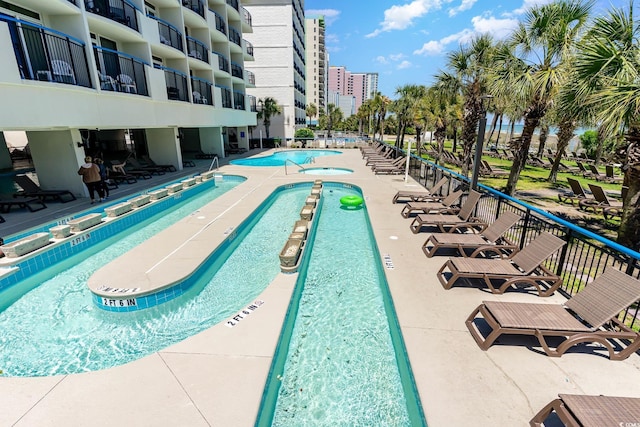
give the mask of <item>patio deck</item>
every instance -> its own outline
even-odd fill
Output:
[[[317,158],[315,167],[346,167],[354,170],[354,174],[334,176],[285,175],[285,168],[264,168],[223,165],[221,172],[248,176],[248,180],[214,201],[220,212],[227,208],[224,219],[212,225],[221,237],[232,219],[239,223],[273,188],[288,182],[322,180],[347,182],[362,187],[381,257],[390,256],[394,268],[385,270],[426,417],[429,426],[526,426],[536,412],[560,393],[619,395],[640,398],[640,358],[636,353],[625,361],[615,362],[593,354],[569,353],[558,359],[545,356],[530,338],[506,338],[485,352],[478,348],[463,322],[482,300],[497,300],[547,303],[564,301],[559,294],[545,299],[515,291],[496,296],[478,288],[456,287],[446,292],[434,274],[447,258],[440,256],[426,258],[420,249],[428,233],[413,234],[409,228],[410,220],[400,217],[401,206],[390,201],[397,190],[421,189],[413,182],[404,183],[404,176],[374,175],[361,158],[359,150],[344,150],[343,155]],[[0,425],[31,426],[135,425],[174,426],[253,426],[264,385],[296,275],[280,275],[259,297],[265,304],[233,328],[219,324],[182,342],[129,364],[97,372],[41,378],[0,378],[0,398],[3,402]],[[13,221],[25,225],[36,218],[43,223],[45,215],[64,216],[57,208],[85,209],[89,206],[87,199],[61,205],[51,203],[48,209],[35,213],[12,213],[1,226],[4,234]],[[188,168],[183,172],[192,174],[208,167],[206,160],[197,168]],[[157,185],[162,177],[155,177],[142,185]],[[128,191],[141,190],[133,185],[119,187]],[[178,175],[168,173],[166,179],[177,179]],[[111,198],[125,195],[114,191]],[[177,233],[172,238],[185,238]]]

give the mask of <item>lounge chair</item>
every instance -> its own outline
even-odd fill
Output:
[[[379,159],[371,161],[367,161],[366,165],[370,166],[374,172],[376,168],[393,167],[401,167],[406,160],[407,159],[403,156],[393,159]]]
[[[576,160],[576,163],[578,167],[581,174],[586,178],[595,178],[592,171],[587,168],[580,160]]]
[[[432,257],[440,248],[451,248],[455,249],[463,256],[468,256],[466,250],[474,250],[469,257],[474,258],[480,255],[494,254],[502,258],[510,258],[518,251],[519,247],[503,235],[522,218],[521,216],[511,211],[505,211],[490,225],[481,234],[467,233],[434,233],[430,235],[421,248],[427,257]]]
[[[598,203],[598,205],[592,205],[594,211],[598,210],[602,211],[603,215],[608,219],[610,217],[621,217],[623,208],[623,203],[618,201],[613,201],[609,198],[604,190],[601,186],[592,184],[588,184],[591,191],[595,199]]]
[[[617,183],[623,182],[624,178],[621,176],[616,176],[614,170],[614,166],[612,165],[606,165],[605,168],[606,181],[608,182]]]
[[[422,202],[410,202],[406,203],[401,212],[401,217],[408,218],[414,214],[421,213],[426,214],[434,211],[441,213],[457,213],[459,209],[454,209],[452,205],[456,203],[461,198],[463,191],[459,190],[451,193],[445,198],[440,201]]]
[[[37,198],[43,202],[47,200],[47,199],[61,201],[59,202],[64,203],[76,200],[76,196],[69,190],[44,190],[42,189],[26,175],[15,175],[13,179],[23,190],[13,194],[14,199],[15,197]]]
[[[206,153],[201,150],[197,150],[199,151],[195,154],[195,158],[198,159],[209,159],[211,160],[217,157],[218,156],[214,153]]]
[[[133,175],[129,174],[122,168],[116,168],[110,167],[112,168],[107,168],[107,178],[111,181],[115,182],[116,184],[123,183],[131,184],[138,182],[137,178]]]
[[[611,267],[563,304],[543,304],[496,301],[485,301],[472,312],[465,322],[471,334],[482,350],[487,350],[501,335],[532,335],[536,337],[544,352],[550,357],[560,357],[573,346],[584,343],[598,343],[608,351],[610,360],[624,360],[640,348],[640,334],[625,325],[624,321],[619,319],[619,315],[640,299],[640,281]],[[484,334],[477,328],[476,318],[480,314],[491,330]],[[547,339],[551,338],[564,338],[553,349]]]
[[[152,174],[161,175],[165,175],[165,169],[161,167],[146,165],[144,165],[137,161],[137,159],[131,157],[127,160],[133,168],[133,170],[146,171]]]
[[[573,193],[569,194],[558,193],[558,197],[561,202],[567,202],[572,204],[576,203],[580,206],[585,207],[591,205],[596,205],[599,203],[593,198],[588,196],[585,191],[580,182],[572,178],[567,177],[567,181],[571,188],[572,192]]]
[[[509,288],[519,284],[532,286],[537,289],[539,296],[550,296],[562,283],[562,279],[543,265],[543,262],[564,245],[565,241],[547,232],[543,232],[510,259],[451,258],[437,271],[437,276],[444,289],[450,289],[460,278],[469,279],[483,279],[486,286],[495,294],[502,294]],[[447,280],[445,276],[447,268],[452,276]]]
[[[31,212],[35,212],[46,208],[47,207],[41,199],[37,197],[32,198],[10,199],[0,199],[0,211],[4,213],[8,213],[13,207],[27,209]]]
[[[539,411],[530,421],[530,427],[543,427],[546,420],[552,420],[551,415],[555,413],[556,417],[567,427],[592,426],[621,426],[638,424],[636,420],[640,420],[640,399],[636,398],[595,395],[584,395],[558,394],[559,398],[552,401]]]
[[[415,234],[419,233],[423,227],[438,227],[441,232],[454,232],[467,230],[471,230],[475,232],[482,232],[489,225],[479,218],[472,217],[473,212],[481,196],[479,192],[471,190],[457,214],[418,214],[414,219],[410,225],[411,231]]]
[[[418,202],[441,200],[445,197],[438,194],[441,190],[450,180],[446,177],[442,177],[439,181],[426,191],[417,192],[411,191],[399,191],[393,196],[392,203],[396,204],[396,203],[409,201]],[[407,200],[399,200],[401,199],[409,199]]]
[[[481,163],[484,167],[485,173],[490,176],[494,177],[498,177],[508,175],[510,172],[501,168],[492,166],[488,161],[482,159]]]
[[[113,171],[124,176],[131,175],[138,179],[138,178],[145,179],[149,179],[153,177],[149,171],[133,168],[127,167],[127,163],[128,159],[121,163],[117,163],[109,161],[104,161],[110,165]]]
[[[236,154],[243,153],[247,152],[247,149],[238,146],[238,143],[229,143],[228,147],[225,151],[230,154]]]
[[[161,168],[167,172],[173,172],[177,171],[176,167],[174,165],[170,164],[158,164],[152,160],[149,156],[145,155],[144,154],[143,159],[148,165]]]
[[[608,177],[607,179],[606,175],[602,174],[597,167],[593,164],[589,164],[588,166],[591,173],[591,177],[596,179],[598,181],[608,182]]]
[[[398,171],[404,172],[405,169],[406,157],[399,157],[392,162],[388,163],[377,163],[372,165],[372,171],[377,174],[384,173],[394,173]]]

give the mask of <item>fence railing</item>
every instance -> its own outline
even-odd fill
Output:
[[[232,96],[231,91],[230,89],[224,86],[218,85],[215,86],[220,89],[221,93],[221,97],[222,105],[223,108],[233,108],[233,100]]]
[[[252,95],[248,95],[248,100],[251,113],[252,112],[257,112],[257,104],[256,97]]]
[[[58,31],[7,16],[1,14],[0,22],[7,22],[21,78],[29,80],[39,80],[88,87],[92,87],[88,66],[88,60],[85,53],[85,43],[79,40]]]
[[[136,7],[132,4],[125,0],[85,0],[85,7],[87,11],[107,18],[117,22],[139,32],[139,26]]]
[[[159,34],[161,43],[172,47],[183,52],[184,52],[183,45],[182,33],[172,24],[157,17],[149,15],[149,17],[157,21],[158,25]]]
[[[239,11],[239,4],[238,0],[226,0],[226,3],[232,7],[236,10]]]
[[[233,108],[237,110],[245,110],[245,93],[241,92],[234,91],[233,94],[233,104],[234,102]]]
[[[507,237],[518,244],[521,249],[542,231],[547,231],[564,239],[567,243],[561,250],[545,262],[545,266],[560,276],[564,281],[559,291],[569,297],[576,293],[608,268],[616,268],[636,278],[640,277],[640,253],[634,251],[536,207],[486,186],[478,185],[484,194],[477,206],[475,216],[492,223],[502,212],[509,210],[520,214],[522,218],[508,233]],[[469,188],[469,179],[450,170],[420,158],[412,154],[409,164],[408,174],[427,189],[443,176],[450,177],[450,187],[446,191],[458,187]],[[631,327],[638,329],[640,325],[636,304],[623,314],[625,322]]]
[[[243,21],[249,25],[251,28],[252,24],[252,16],[250,12],[244,7],[242,7],[242,17]]]
[[[245,45],[245,50],[248,55],[253,56],[254,56],[254,48],[252,44],[252,43],[245,39],[243,41]]]
[[[246,81],[250,84],[255,85],[256,82],[254,73],[248,70],[245,70],[246,76]]]
[[[145,66],[149,64],[140,59],[122,52],[96,46],[93,47],[99,76],[99,82],[102,90],[120,92],[148,96],[148,91]]]
[[[188,56],[192,57],[207,63],[209,62],[209,53],[208,49],[205,44],[198,40],[192,37],[187,36],[187,46]]]
[[[230,73],[230,69],[229,60],[223,55],[217,52],[212,52],[216,55],[217,55],[218,61],[218,66],[219,70],[224,71],[228,73]]]
[[[160,69],[164,71],[166,84],[167,96],[169,100],[176,100],[189,102],[187,82],[187,76],[181,72],[177,70],[156,64],[154,64],[154,68]]]
[[[241,36],[239,31],[234,28],[230,26],[229,27],[229,34],[228,36],[229,40],[239,46],[241,46]]]
[[[227,30],[226,23],[223,17],[213,10],[209,8],[209,11],[213,13],[215,18],[215,28],[219,31],[226,35],[227,35]]]
[[[231,62],[231,72],[232,76],[239,78],[244,79],[243,69],[241,65],[237,64],[238,63]]]
[[[201,0],[181,0],[183,6],[193,11],[202,17],[205,18],[205,9],[204,2]]]
[[[192,97],[192,102],[196,104],[215,105],[213,104],[212,83],[205,80],[195,77],[191,77]]]

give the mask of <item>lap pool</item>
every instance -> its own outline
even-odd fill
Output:
[[[233,160],[229,163],[236,165],[245,166],[283,166],[288,162],[292,162],[299,165],[311,163],[315,157],[329,156],[341,154],[341,151],[331,150],[283,150],[267,156],[239,159]]]

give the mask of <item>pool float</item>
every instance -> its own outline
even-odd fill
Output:
[[[363,200],[361,197],[354,195],[346,195],[348,196],[343,196],[340,200],[341,205],[348,207],[357,207],[363,204]]]

